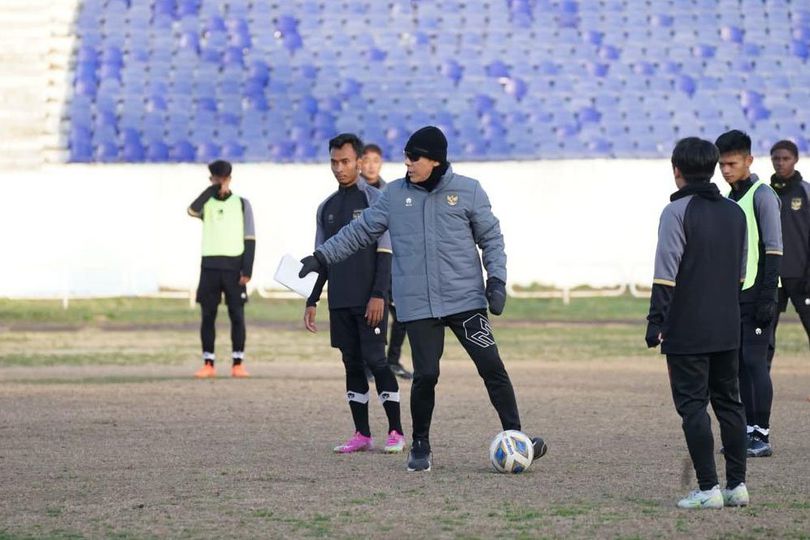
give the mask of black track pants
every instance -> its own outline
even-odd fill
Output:
[[[435,398],[435,389],[439,375],[439,362],[443,352],[445,326],[450,328],[475,364],[479,374],[484,381],[490,400],[497,412],[504,430],[511,429],[520,430],[520,420],[513,388],[498,351],[485,310],[476,310],[436,319],[422,319],[405,323],[413,357],[414,377],[411,392],[411,409],[414,439],[428,439]]]
[[[782,286],[779,290],[778,301],[778,308],[774,325],[774,334],[773,345],[769,348],[768,361],[768,370],[770,371],[775,350],[775,336],[780,314],[786,311],[788,302],[792,303],[798,315],[810,343],[810,294],[805,293],[804,288],[804,280],[793,278],[782,278]]]
[[[246,328],[244,309],[244,304],[248,301],[245,286],[239,284],[240,272],[238,271],[202,268],[196,298],[201,307],[201,322],[200,333],[203,352],[215,353],[215,323],[217,315],[218,306],[224,293],[231,325],[232,352],[245,352]]]
[[[666,355],[673,399],[676,409],[682,420],[682,427],[701,491],[709,489],[718,483],[714,454],[714,442],[707,407],[710,401],[719,423],[726,464],[726,486],[732,488],[745,481],[747,448],[744,409],[739,397],[738,350],[694,355]]]
[[[396,319],[396,311],[395,306],[391,305],[389,309],[391,316],[391,331],[390,340],[388,345],[387,360],[389,364],[398,364],[400,361],[402,345],[403,345],[406,334],[405,325]]]
[[[740,395],[745,408],[746,421],[749,426],[757,425],[768,429],[773,397],[773,387],[768,366],[769,350],[773,342],[773,322],[764,328],[754,320],[755,304],[741,304],[741,347],[739,353]]]

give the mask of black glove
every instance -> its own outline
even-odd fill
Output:
[[[754,318],[757,324],[763,327],[769,326],[775,317],[777,309],[777,301],[771,297],[774,295],[763,295],[756,303]]]
[[[661,342],[660,336],[661,332],[661,329],[658,325],[651,322],[648,322],[645,338],[646,343],[649,348],[654,348],[658,346]]]
[[[299,274],[299,278],[303,278],[311,272],[315,272],[319,273],[327,267],[327,262],[324,256],[316,250],[313,255],[305,257],[300,261],[303,266]]]
[[[485,294],[489,304],[489,309],[492,314],[497,316],[502,314],[505,306],[506,298],[506,294],[505,283],[499,279],[491,276],[487,281]]]

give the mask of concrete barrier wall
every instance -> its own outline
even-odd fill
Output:
[[[7,188],[0,220],[4,261],[0,268],[0,297],[42,297],[128,295],[156,292],[160,288],[194,289],[198,278],[201,223],[185,214],[189,204],[208,184],[205,165],[59,165],[33,171],[12,172],[5,182]],[[519,284],[539,283],[568,287],[584,284],[608,286],[623,283],[650,283],[658,217],[674,187],[670,166],[667,160],[586,160],[574,161],[455,163],[456,172],[480,179],[488,192],[506,240],[509,282]],[[257,253],[253,285],[265,288],[281,288],[271,278],[284,252],[300,257],[312,252],[315,208],[337,186],[326,162],[322,165],[236,164],[231,189],[252,201],[257,225]],[[387,179],[404,175],[403,164],[387,163],[382,172]],[[770,175],[769,162],[760,160],[754,166],[762,165],[761,176]],[[727,190],[718,173],[714,178]]]

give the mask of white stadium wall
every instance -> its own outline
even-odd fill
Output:
[[[198,278],[201,223],[185,214],[187,206],[208,183],[205,165],[123,165],[59,165],[10,173],[1,221],[4,264],[0,265],[0,297],[70,297],[150,294],[162,289],[192,290]],[[480,179],[489,194],[495,214],[499,217],[506,242],[510,284],[542,283],[566,289],[577,285],[610,286],[622,284],[647,284],[651,280],[658,216],[674,187],[668,160],[584,160],[574,161],[463,163],[453,165],[456,172]],[[288,252],[299,258],[313,251],[314,213],[319,202],[336,188],[328,164],[316,165],[235,164],[232,190],[248,198],[253,205],[257,229],[257,250],[253,287],[280,289],[272,277],[281,256]],[[383,169],[384,178],[394,178],[404,173],[404,165],[389,163]]]

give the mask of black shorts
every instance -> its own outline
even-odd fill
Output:
[[[248,297],[245,286],[239,284],[240,272],[235,270],[229,270],[202,268],[196,296],[196,301],[203,306],[219,305],[224,292],[226,304],[230,307],[241,307],[248,301]]]
[[[385,307],[381,322],[375,327],[369,326],[365,319],[366,307],[358,307],[354,308],[343,308],[330,310],[330,330],[331,346],[340,349],[359,349],[363,347],[378,345],[384,347],[386,343],[388,311]]]

